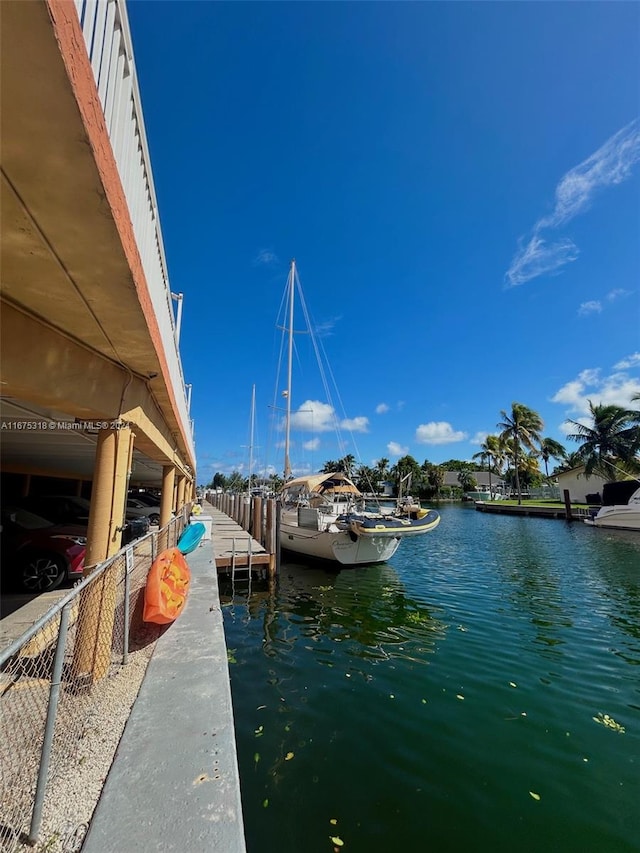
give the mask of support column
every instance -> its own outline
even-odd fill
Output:
[[[90,574],[96,566],[120,549],[130,460],[132,455],[133,435],[129,427],[121,429],[103,429],[98,435],[91,504],[88,527],[84,575]],[[122,567],[114,564],[82,593],[73,665],[75,676],[86,677],[90,683],[105,677],[110,665],[116,596],[116,576]]]
[[[177,501],[177,507],[176,509],[177,513],[182,511],[185,503],[185,496],[186,478],[183,476],[179,476],[178,480]]]
[[[160,531],[170,522],[172,513],[174,500],[174,492],[175,470],[174,466],[164,466],[163,469],[161,498],[160,505],[160,518],[159,523]],[[158,541],[158,547],[159,551],[167,549],[168,537],[166,531],[160,533]]]
[[[160,508],[160,519],[159,524],[161,528],[170,522],[173,506],[174,485],[175,477],[175,468],[172,466],[163,466],[161,501]]]

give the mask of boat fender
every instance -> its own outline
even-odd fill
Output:
[[[349,536],[352,542],[354,542],[354,543],[358,541],[358,536],[353,530],[349,530]]]

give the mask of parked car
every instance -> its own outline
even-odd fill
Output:
[[[150,524],[158,524],[160,519],[160,505],[155,505],[151,506],[145,503],[141,500],[133,497],[128,497],[126,505],[128,514],[133,517],[148,517]]]
[[[160,502],[161,498],[160,494],[152,492],[133,490],[129,492],[128,498],[134,498],[149,506],[160,506]]]
[[[21,507],[3,507],[1,517],[1,561],[3,585],[29,592],[42,592],[55,589],[65,580],[73,580],[82,577],[86,542],[86,527],[74,525],[57,525]]]
[[[62,495],[34,495],[22,499],[20,505],[55,524],[77,524],[87,526],[89,517],[90,501],[80,496]],[[146,534],[149,529],[149,519],[130,515],[127,511],[125,524],[122,535],[122,544],[124,545]]]

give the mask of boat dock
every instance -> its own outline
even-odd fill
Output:
[[[255,498],[243,500],[240,496],[221,496],[221,498],[234,498],[226,501],[224,509],[206,501],[203,505],[203,515],[212,517],[212,538],[214,557],[218,574],[234,574],[236,569],[253,570],[266,570],[271,577],[276,573],[277,549],[275,501],[266,501],[266,508],[260,498]],[[223,504],[222,499],[218,503]]]
[[[582,520],[589,517],[589,509],[554,505],[550,506],[538,505],[504,505],[499,501],[486,502],[482,501],[475,501],[475,510],[494,514],[517,515],[531,517],[562,519],[569,521]]]

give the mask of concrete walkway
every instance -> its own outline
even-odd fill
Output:
[[[227,655],[212,544],[209,539],[187,558],[193,576],[185,610],[159,639],[124,732],[82,848],[82,853],[124,853],[162,851],[244,853],[245,845]]]

